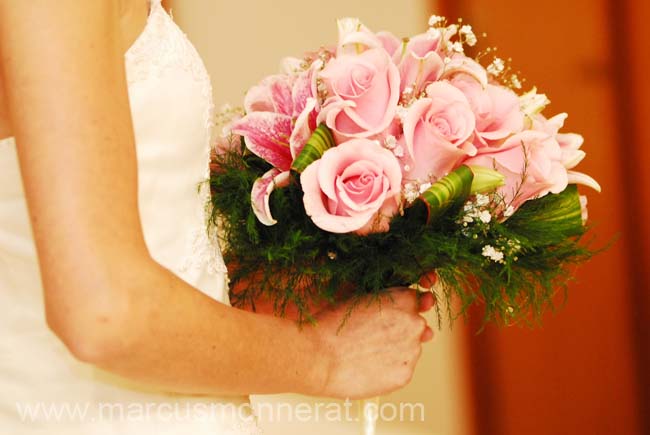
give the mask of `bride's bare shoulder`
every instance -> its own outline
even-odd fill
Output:
[[[106,21],[118,21],[118,26],[120,30],[120,42],[123,52],[127,51],[145,27],[149,9],[150,0],[105,0],[85,3],[84,7],[105,8],[114,12],[105,14]],[[53,2],[45,1],[41,8],[34,8],[32,2],[19,2],[8,0],[0,0],[0,15],[4,15],[3,25],[5,28],[15,26],[19,27],[28,22],[38,22],[47,28],[47,22],[38,19],[38,9],[45,18],[48,14],[48,8],[56,8],[58,12],[65,11],[65,2]],[[5,81],[0,67],[0,140],[13,135],[9,114]],[[71,18],[69,26],[84,25],[72,18],[75,14],[70,14]],[[69,1],[70,7],[79,8],[79,3]],[[0,38],[6,38],[10,35],[0,33]],[[62,32],[66,30],[61,28]],[[56,24],[60,25],[61,21]]]

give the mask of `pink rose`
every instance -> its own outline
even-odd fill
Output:
[[[475,118],[468,101],[462,92],[447,82],[442,81],[434,83],[428,86],[426,91],[427,97],[416,101],[408,110],[403,120],[404,130],[404,139],[410,160],[407,160],[410,171],[406,171],[406,177],[413,180],[426,181],[436,180],[444,176],[457,167],[465,158],[476,154],[476,149],[469,141],[475,129]]]
[[[457,74],[450,82],[462,91],[468,99],[476,118],[476,146],[481,147],[492,146],[496,142],[501,141],[510,136],[521,131],[524,127],[524,115],[520,108],[519,98],[514,92],[507,88],[491,84],[484,87],[473,77],[466,74]]]
[[[352,139],[326,151],[322,157],[307,167],[300,178],[304,194],[304,204],[306,212],[320,229],[334,233],[342,233],[357,232],[362,235],[371,232],[388,231],[388,221],[397,211],[402,177],[399,163],[394,155],[373,141],[365,139]]]
[[[556,139],[546,133],[532,130],[527,130],[513,136],[506,140],[502,147],[492,152],[483,153],[467,160],[464,164],[480,166],[496,169],[506,177],[506,183],[499,191],[506,203],[516,209],[526,201],[544,196],[549,193],[559,193],[566,189],[569,182],[567,171],[562,161],[562,151]]]
[[[339,140],[350,138],[366,138],[380,133],[390,126],[395,116],[400,95],[400,79],[399,72],[387,53],[382,47],[365,51],[358,55],[342,55],[330,61],[320,75],[327,89],[328,97],[324,103],[318,118],[318,123],[325,122]]]

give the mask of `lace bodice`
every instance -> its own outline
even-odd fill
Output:
[[[182,31],[177,27],[159,4],[159,0],[154,0],[146,27],[125,55],[126,68],[140,162],[144,165],[144,159],[140,159],[140,155],[149,155],[143,149],[150,127],[157,125],[138,121],[146,117],[162,125],[165,112],[169,110],[174,131],[164,132],[167,140],[177,137],[180,142],[174,144],[180,155],[167,154],[179,167],[185,161],[192,160],[201,164],[203,168],[193,186],[200,195],[191,197],[198,202],[196,223],[189,228],[184,254],[173,269],[181,275],[194,273],[204,268],[211,273],[227,273],[215,237],[208,238],[206,212],[208,189],[199,184],[209,178],[208,164],[214,111],[211,82],[200,56]],[[144,104],[153,105],[147,109],[134,106],[140,101],[136,97],[143,86],[148,92],[148,85],[165,80],[170,75],[175,85],[158,89],[173,90],[173,95],[157,95],[161,107],[154,106],[153,98],[145,100]],[[192,134],[203,133],[202,141],[196,141],[197,145],[202,142],[202,149],[192,149],[187,142],[190,137],[180,127],[186,125]],[[185,94],[180,82],[189,85],[194,93]],[[177,118],[185,111],[185,118],[190,122],[180,124]],[[191,79],[182,82],[175,76],[179,73]],[[223,300],[226,295],[222,290],[216,298]],[[204,122],[199,130],[195,124],[198,120]],[[150,197],[142,191],[139,198]],[[139,114],[146,109],[149,116]],[[179,205],[169,197],[171,205]],[[161,173],[158,182],[167,175]],[[194,102],[189,97],[193,95],[197,98]],[[141,166],[139,174],[145,171]]]
[[[101,434],[142,435],[191,433],[195,435],[247,434],[258,433],[254,423],[236,416],[225,420],[212,416],[198,420],[175,421],[150,419],[143,421],[114,418],[98,422],[94,413],[102,403],[126,406],[169,403],[173,406],[208,406],[215,403],[238,405],[248,403],[245,397],[223,399],[171,396],[130,384],[75,360],[45,324],[42,288],[13,139],[0,140],[0,308],[0,411],[0,433],[23,434],[37,433],[83,435]],[[145,29],[125,55],[126,68],[137,152],[139,205],[145,239],[152,257],[188,283],[215,299],[227,303],[226,270],[217,245],[207,237],[206,220],[207,189],[198,189],[207,178],[213,114],[212,91],[209,77],[201,59],[191,43],[161,6],[159,0],[151,0],[151,8]],[[77,416],[66,415],[54,422],[40,414],[35,421],[21,417],[16,406],[82,406],[94,417],[82,420]]]

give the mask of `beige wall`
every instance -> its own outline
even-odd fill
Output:
[[[359,17],[373,30],[390,30],[401,37],[426,29],[429,13],[429,0],[364,0],[360,1],[342,0],[315,1],[311,0],[173,0],[167,2],[171,7],[175,19],[188,34],[201,54],[212,77],[216,103],[218,107],[227,102],[237,103],[242,99],[246,89],[266,75],[279,72],[280,59],[287,56],[299,56],[304,52],[336,41],[337,34],[336,19],[345,16]]]
[[[246,89],[266,75],[278,72],[280,59],[287,55],[299,56],[303,51],[334,42],[337,34],[335,21],[338,16],[358,16],[373,30],[390,30],[401,37],[424,30],[431,10],[429,0],[367,0],[361,1],[339,0],[320,1],[272,0],[177,0],[169,2],[175,19],[186,32],[201,54],[212,77],[215,101],[218,107],[227,102],[240,105]],[[464,405],[466,399],[463,386],[464,371],[460,327],[453,332],[441,331],[435,342],[427,345],[413,382],[405,389],[385,399],[394,402],[422,402],[425,407],[425,421],[412,424],[381,424],[379,434],[467,435],[467,418]],[[292,424],[266,424],[266,434],[355,434],[360,433],[358,425]],[[294,396],[274,396],[271,400],[300,402],[308,399]]]

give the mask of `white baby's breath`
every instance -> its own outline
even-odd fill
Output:
[[[464,52],[464,48],[462,43],[458,41],[454,42],[449,45],[451,51],[453,51],[457,53],[462,53]]]
[[[485,245],[482,250],[482,255],[487,258],[495,262],[499,263],[503,263],[504,261],[504,256],[503,252],[502,252],[490,245]]]
[[[440,29],[436,28],[429,28],[426,33],[428,41],[429,40],[435,40],[441,37],[441,33]]]
[[[478,207],[483,207],[488,205],[490,201],[490,200],[489,196],[482,194],[478,193],[475,198],[475,202]]]
[[[488,210],[484,210],[480,212],[478,216],[481,221],[482,222],[486,224],[490,223],[492,218],[491,214]]]
[[[405,107],[401,105],[399,105],[396,112],[397,116],[403,124],[408,114],[408,109]]]
[[[501,74],[505,69],[505,62],[500,58],[496,57],[493,61],[486,69],[488,73],[494,76],[497,76]]]
[[[463,25],[460,29],[460,35],[463,36],[465,42],[468,46],[472,46],[476,45],[477,41],[477,38],[472,29],[472,25]]]
[[[413,202],[418,198],[420,194],[419,189],[417,183],[411,182],[404,184],[404,188],[403,192],[404,196],[408,203],[412,203]]]
[[[434,15],[432,15],[429,19],[428,23],[430,27],[436,27],[442,25],[443,25],[446,20],[446,18],[442,16]]]

